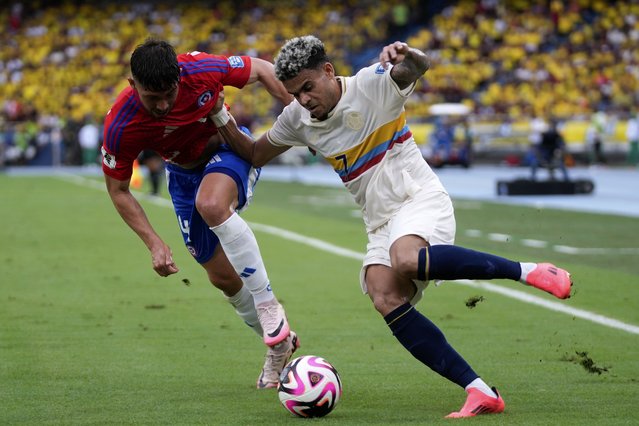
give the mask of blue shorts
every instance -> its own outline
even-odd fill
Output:
[[[197,262],[204,263],[211,259],[219,241],[216,235],[212,232],[195,207],[195,199],[200,184],[205,175],[212,173],[223,173],[235,180],[238,191],[238,212],[248,206],[252,197],[254,187],[258,180],[261,169],[254,168],[223,144],[220,149],[213,155],[207,164],[195,169],[185,169],[167,162],[166,168],[167,184],[182,235],[187,248]]]

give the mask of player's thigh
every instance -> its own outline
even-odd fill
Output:
[[[407,235],[404,235],[393,242],[390,249],[390,255],[392,267],[399,273],[405,276],[414,274],[418,267],[418,254],[421,249],[428,246],[429,244],[425,239],[417,235],[411,234]]]
[[[247,162],[228,149],[221,148],[211,159],[205,168],[202,181],[196,197],[196,207],[207,221],[215,222],[211,226],[217,225],[227,218],[236,210],[240,211],[248,205],[252,197],[254,187],[259,177],[260,170],[254,168]]]
[[[226,174],[217,172],[206,174],[203,178],[197,192],[195,204],[198,211],[209,225],[213,226],[217,225],[229,217],[236,208],[238,203],[238,193],[237,186],[233,178]]]

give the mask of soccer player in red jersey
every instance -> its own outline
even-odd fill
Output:
[[[284,310],[273,294],[255,236],[238,213],[249,204],[260,172],[221,143],[221,138],[208,116],[224,86],[241,87],[259,81],[273,97],[286,105],[293,100],[275,76],[272,63],[247,56],[219,56],[196,51],[177,55],[173,47],[165,41],[150,39],[135,49],[131,57],[131,74],[128,87],[121,92],[106,117],[104,126],[103,167],[107,190],[115,207],[123,219],[145,244],[151,253],[153,268],[161,277],[179,272],[170,248],[154,230],[143,209],[129,189],[133,163],[141,151],[151,149],[161,155],[166,162],[168,189],[186,246],[197,262],[204,267],[212,284],[223,292],[240,317],[262,337],[268,348],[265,364],[257,382],[258,389],[276,387],[280,371],[298,346],[297,335],[290,330]]]

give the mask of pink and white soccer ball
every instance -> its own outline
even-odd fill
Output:
[[[278,389],[278,395],[281,402],[288,411],[300,417],[323,417],[332,411],[339,401],[342,394],[342,384],[337,370],[326,360],[318,356],[306,355],[291,360],[284,368],[281,374]]]

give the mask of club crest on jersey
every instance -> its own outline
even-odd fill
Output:
[[[206,91],[199,96],[197,102],[198,107],[202,107],[203,106],[211,100],[213,96],[212,95],[211,91]]]
[[[364,120],[362,114],[359,112],[354,111],[346,114],[345,120],[347,127],[351,128],[353,130],[360,130],[364,125]]]
[[[115,156],[107,152],[103,146],[101,150],[103,157],[103,163],[108,167],[111,169],[115,169],[117,164]]]
[[[232,69],[233,68],[242,68],[244,67],[244,63],[241,57],[239,56],[232,56],[228,58],[229,63]]]

